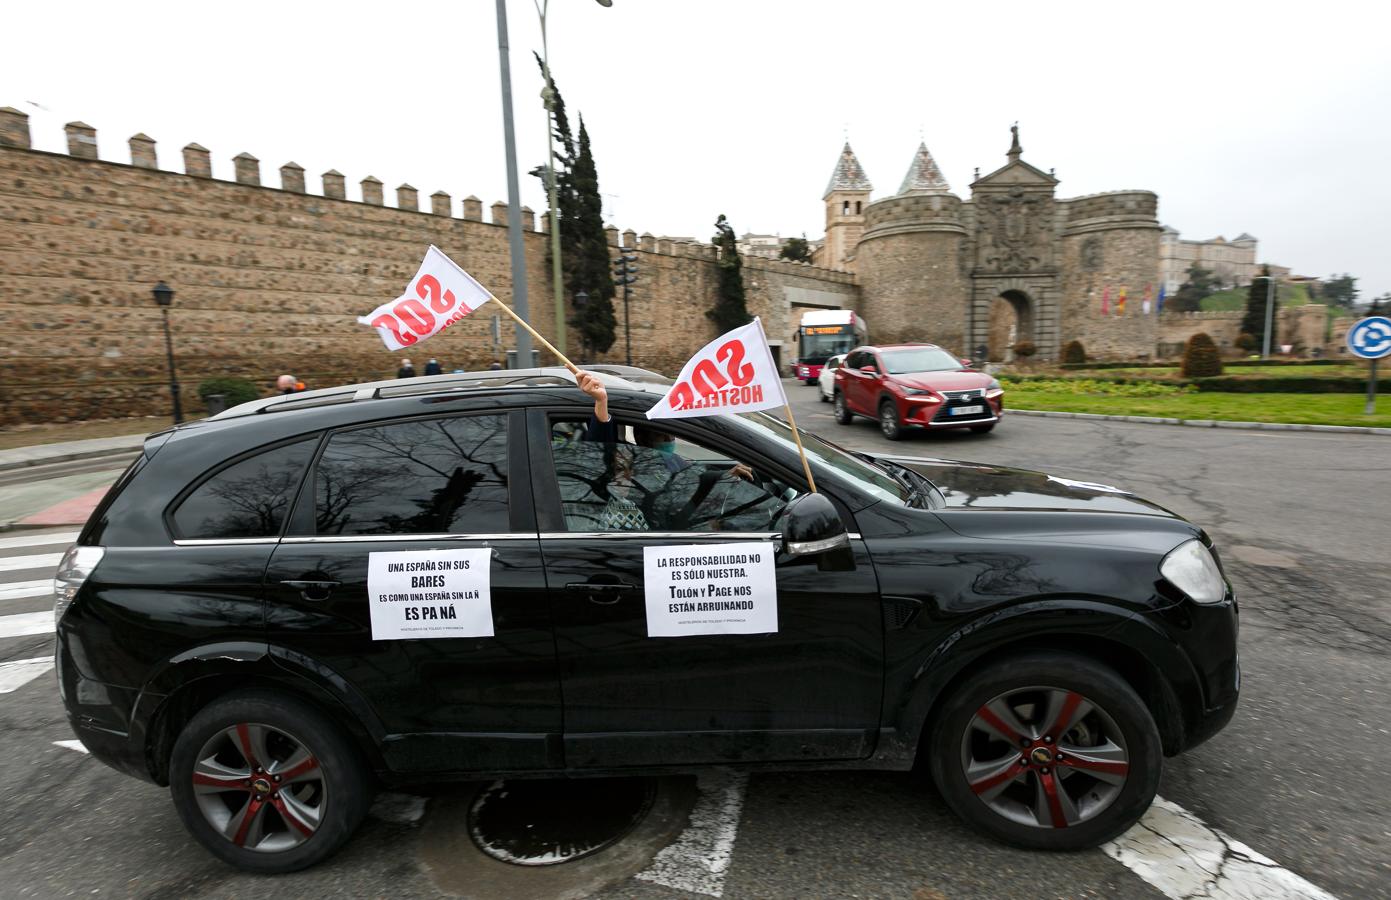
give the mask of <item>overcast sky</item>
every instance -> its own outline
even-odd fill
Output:
[[[709,239],[716,215],[727,214],[737,230],[818,237],[825,223],[821,195],[847,133],[880,198],[895,193],[921,136],[958,194],[966,198],[974,167],[987,173],[1005,162],[1010,123],[1019,120],[1025,161],[1057,173],[1060,197],[1138,187],[1159,193],[1161,219],[1192,239],[1249,232],[1260,238],[1260,257],[1316,277],[1346,271],[1358,276],[1363,300],[1391,290],[1388,238],[1391,62],[1378,3],[1358,2],[944,3],[927,0],[617,0],[606,10],[592,0],[553,0],[549,17],[553,71],[572,115],[583,113],[592,136],[607,219],[624,229]],[[494,3],[488,0],[442,3],[61,3],[20,0],[7,5],[5,53],[0,57],[0,103],[28,111],[36,149],[64,150],[62,124],[77,118],[98,128],[101,158],[128,163],[127,137],[142,130],[158,141],[160,167],[182,171],[180,148],[193,140],[212,150],[215,177],[232,178],[231,157],[246,150],[261,160],[263,183],[278,186],[278,166],[292,159],[306,168],[311,192],[321,191],[318,174],[333,167],[347,175],[351,199],[367,174],[383,180],[390,205],[397,185],[409,181],[425,196],[439,189],[489,203],[506,197]],[[524,173],[545,159],[545,121],[532,51],[541,44],[532,0],[509,0],[519,159]],[[523,202],[540,212],[545,206],[538,182],[522,174]]]

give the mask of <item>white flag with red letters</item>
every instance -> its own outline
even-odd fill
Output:
[[[484,304],[492,297],[491,293],[439,249],[431,244],[416,274],[408,284],[403,295],[358,318],[359,323],[369,325],[377,330],[388,349],[394,351],[404,349],[438,333]]]
[[[670,391],[646,413],[648,418],[682,418],[757,411],[784,405],[786,401],[779,375],[759,319],[755,318],[752,322],[728,332],[705,346],[684,366]]]

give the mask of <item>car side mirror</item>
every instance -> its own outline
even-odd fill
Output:
[[[795,557],[825,554],[835,550],[849,547],[849,537],[844,524],[833,503],[824,495],[816,493],[804,495],[792,501],[784,511],[781,519],[782,549],[787,555]]]
[[[973,360],[966,358],[961,358],[960,362],[963,368],[972,368],[974,364]]]
[[[878,375],[877,367],[871,364],[871,365],[860,366],[859,371],[872,375]]]

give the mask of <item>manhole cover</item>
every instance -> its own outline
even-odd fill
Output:
[[[468,811],[468,830],[473,842],[486,854],[501,861],[524,866],[549,866],[582,858],[612,845],[632,831],[651,809],[656,793],[656,780],[643,778],[605,778],[601,779],[498,781],[479,793]]]

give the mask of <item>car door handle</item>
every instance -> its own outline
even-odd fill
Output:
[[[300,589],[302,599],[311,602],[322,602],[328,599],[334,588],[340,586],[340,582],[323,580],[284,580],[279,583],[288,587]]]
[[[595,581],[566,583],[566,591],[589,594],[590,602],[601,605],[611,605],[618,602],[622,593],[639,589],[637,585],[621,580],[609,582],[603,582]]]

